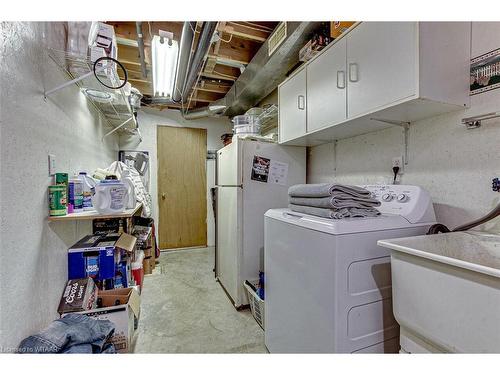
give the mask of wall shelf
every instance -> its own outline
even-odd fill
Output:
[[[51,90],[45,91],[45,97],[50,94],[73,83],[78,86],[86,97],[103,116],[109,126],[120,131],[129,133],[137,130],[137,122],[127,97],[123,88],[117,89],[111,89],[106,87],[97,80],[93,73],[93,64],[87,56],[74,54],[64,51],[49,49],[47,53],[57,66],[70,77],[71,81],[65,83]],[[106,73],[104,71],[99,73],[99,79],[109,86],[115,87],[119,85],[120,80],[116,71],[108,69]],[[88,90],[94,90],[109,98],[108,100],[90,96]]]
[[[94,210],[68,214],[64,216],[49,216],[47,220],[51,222],[58,221],[62,221],[85,220],[102,219],[123,218],[130,218],[134,216],[139,213],[142,208],[142,203],[138,203],[135,208],[126,210],[122,213],[116,214],[103,215]]]

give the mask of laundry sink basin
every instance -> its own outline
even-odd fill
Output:
[[[378,241],[378,245],[391,249],[391,261],[393,304],[394,315],[401,327],[400,334],[401,352],[415,353],[436,352],[481,353],[500,353],[500,235],[470,231],[384,240]]]

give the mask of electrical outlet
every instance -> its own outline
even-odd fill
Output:
[[[55,157],[55,155],[51,154],[49,154],[48,157],[49,175],[50,176],[52,176],[56,174]]]
[[[401,156],[397,156],[399,157],[394,157],[392,160],[392,167],[399,167],[399,171],[398,174],[402,174],[403,172],[403,157]]]

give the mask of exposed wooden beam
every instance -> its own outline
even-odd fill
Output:
[[[256,41],[262,43],[267,39],[270,34],[270,32],[262,30],[259,30],[255,28],[233,22],[228,22],[225,26],[222,31],[230,35],[244,39]]]
[[[213,73],[203,72],[202,71],[201,76],[213,79],[229,81],[235,81],[237,78],[237,76],[223,75],[219,74],[215,72]]]
[[[225,85],[223,86],[210,84],[206,84],[204,85],[195,87],[195,90],[202,91],[211,92],[216,93],[225,94],[229,91],[230,87]]]

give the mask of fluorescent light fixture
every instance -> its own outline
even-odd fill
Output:
[[[153,81],[153,89],[155,97],[172,97],[177,66],[179,49],[177,41],[155,35],[152,39],[152,59]]]

